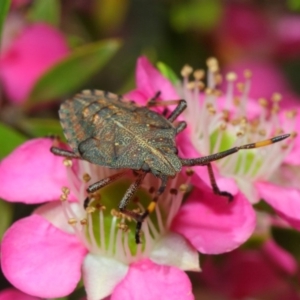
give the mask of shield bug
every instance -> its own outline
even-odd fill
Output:
[[[184,121],[174,124],[177,117],[183,112],[187,105],[185,100],[157,101],[159,93],[144,106],[138,106],[134,102],[124,100],[121,96],[111,93],[98,90],[85,90],[62,103],[59,112],[60,121],[67,140],[73,151],[52,147],[51,150],[54,154],[66,157],[86,160],[91,163],[117,169],[130,169],[136,171],[137,176],[135,180],[130,186],[121,200],[119,206],[119,210],[126,215],[136,220],[137,224],[135,233],[136,243],[140,243],[140,232],[143,221],[155,208],[158,197],[165,190],[168,179],[172,178],[185,166],[207,166],[212,188],[216,194],[232,198],[231,194],[225,191],[220,191],[216,183],[211,162],[222,158],[244,149],[249,149],[266,146],[280,141],[287,138],[290,134],[283,134],[267,140],[235,147],[219,153],[197,158],[179,158],[175,140],[176,136],[185,129],[186,125]],[[154,198],[145,211],[141,214],[127,209],[127,205],[141,184],[147,173],[151,173],[161,180],[161,184]],[[86,192],[90,194],[118,179],[127,173],[123,171],[112,176],[103,179],[89,186]],[[177,106],[167,117],[149,109],[154,106],[165,106],[177,104]],[[88,206],[89,196],[84,203]]]

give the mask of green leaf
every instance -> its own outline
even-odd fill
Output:
[[[58,26],[60,19],[60,1],[58,0],[38,0],[33,2],[33,5],[30,12],[28,17],[30,21],[35,22],[45,22],[54,26]]]
[[[170,80],[172,84],[175,84],[179,82],[179,79],[176,74],[169,66],[162,62],[158,62],[157,65],[157,67],[163,76]]]
[[[0,158],[2,158],[6,156],[13,150],[18,146],[27,140],[26,137],[19,133],[13,129],[1,123],[0,124]]]
[[[13,214],[13,205],[4,201],[1,198],[0,201],[0,209],[1,213],[0,224],[0,240],[1,242],[4,233],[8,228],[12,222]]]
[[[59,121],[55,119],[49,119],[31,118],[27,118],[29,119],[24,119],[19,122],[19,126],[30,136],[35,137],[42,137],[49,136],[53,135],[58,136],[63,140],[64,140],[64,135]]]
[[[288,0],[287,3],[288,8],[293,11],[300,11],[300,0]]]
[[[62,60],[41,77],[35,85],[32,90],[28,100],[25,105],[28,107],[38,103],[49,101],[49,100],[61,97],[68,93],[72,93],[80,88],[87,79],[99,71],[116,52],[120,46],[120,41],[112,39],[91,44],[78,48],[66,58]]]
[[[11,1],[9,0],[1,0],[0,3],[0,39],[2,35],[2,32],[4,24],[8,10],[9,10],[10,4]]]

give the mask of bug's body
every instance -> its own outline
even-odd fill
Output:
[[[63,103],[59,111],[60,120],[66,137],[69,144],[75,153],[84,159],[92,163],[113,168],[127,168],[135,170],[140,170],[149,171],[155,175],[160,175],[175,176],[177,172],[181,170],[182,165],[177,155],[177,151],[175,141],[176,129],[171,122],[161,115],[144,107],[139,107],[133,103],[121,101],[120,97],[114,94],[100,91],[85,91],[80,94],[76,95],[72,100],[68,100]]]
[[[290,135],[285,134],[263,141],[235,147],[221,152],[198,158],[180,158],[177,154],[175,139],[176,135],[186,128],[186,124],[183,120],[176,125],[172,124],[186,107],[186,100],[157,101],[152,98],[146,106],[141,107],[129,101],[122,101],[121,97],[111,93],[95,90],[85,90],[71,99],[65,101],[61,106],[59,111],[60,121],[69,144],[73,151],[52,147],[51,150],[54,154],[70,158],[83,159],[92,163],[112,168],[137,170],[137,178],[131,185],[120,202],[119,207],[121,212],[137,221],[136,234],[136,242],[140,243],[140,232],[143,220],[154,210],[159,195],[165,190],[168,179],[175,176],[183,166],[207,166],[212,188],[215,193],[227,197],[232,201],[232,195],[225,191],[220,191],[215,180],[211,162],[222,158],[244,149],[249,149],[266,146],[281,141]],[[141,184],[147,173],[151,173],[160,178],[162,183],[152,201],[142,214],[126,209],[128,203]],[[126,173],[122,171],[118,173],[94,183],[88,187],[87,192],[90,194],[118,179]],[[152,106],[165,106],[177,103],[176,108],[166,117],[148,109]],[[89,206],[90,196],[85,201],[85,206]]]

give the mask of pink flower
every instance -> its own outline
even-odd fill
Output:
[[[1,291],[0,294],[0,300],[39,300],[40,298],[35,297],[25,294],[24,293],[13,288],[8,288],[6,289]]]
[[[213,257],[208,258],[203,265],[203,272],[199,276],[203,285],[220,295],[229,299],[243,299],[247,298],[279,300],[284,299],[297,300],[299,297],[291,282],[297,271],[297,263],[291,255],[269,239],[260,249],[249,249],[237,250],[218,258],[218,262],[214,261]]]
[[[18,103],[24,102],[29,95],[30,91],[39,77],[59,60],[66,56],[69,52],[67,43],[61,33],[49,25],[36,23],[36,24],[25,27],[23,29],[11,44],[0,56],[0,79],[2,80],[5,91],[11,101]]]
[[[234,86],[237,76],[233,73],[227,75],[227,90],[222,97],[218,88],[220,80],[219,67],[217,61],[213,58],[208,60],[207,86],[204,92],[199,91],[204,88],[204,71],[194,71],[194,78],[190,81],[189,77],[193,71],[191,67],[187,66],[182,70],[183,82],[172,88],[171,83],[152,67],[145,57],[138,59],[136,75],[137,73],[138,89],[134,93],[150,90],[151,94],[144,94],[144,101],[152,97],[153,93],[160,90],[164,96],[165,94],[162,88],[167,87],[168,94],[162,98],[167,101],[171,90],[172,94],[177,90],[177,99],[186,99],[188,108],[183,112],[183,118],[187,121],[188,127],[185,133],[181,133],[178,138],[178,143],[181,153],[181,157],[197,157],[223,151],[235,146],[267,139],[274,136],[279,132],[291,133],[299,131],[300,120],[295,111],[284,111],[279,115],[279,103],[282,95],[275,93],[272,97],[271,117],[265,99],[255,100],[248,97],[251,84],[251,74],[248,70],[245,75],[245,82],[239,84],[240,91],[239,95],[234,95]],[[292,137],[287,141],[267,147],[244,151],[215,162],[214,169],[217,182],[220,189],[234,194],[238,191],[244,194],[251,203],[256,203],[263,199],[283,218],[296,228],[300,228],[300,217],[298,213],[300,209],[300,190],[296,185],[296,178],[293,184],[289,179],[295,174],[294,167],[299,171],[299,140],[292,133]],[[200,181],[199,178],[210,184],[206,167],[194,167],[197,175],[191,178],[192,182],[196,187]],[[140,74],[151,74],[147,79],[140,80]],[[135,101],[134,94],[128,92],[127,97]],[[162,84],[156,84],[161,80]]]
[[[250,3],[236,3],[227,4],[224,11],[223,16],[220,20],[219,25],[213,35],[216,42],[216,50],[221,49],[220,55],[226,56],[229,62],[241,57],[264,57],[269,59],[270,57],[291,58],[297,58],[300,52],[300,35],[299,31],[300,17],[297,15],[263,8],[263,6],[257,6]]]
[[[36,209],[32,215],[18,221],[11,226],[3,237],[2,246],[1,264],[3,272],[9,281],[22,291],[35,296],[49,298],[61,297],[70,294],[76,287],[82,275],[88,300],[100,300],[111,294],[111,299],[188,299],[193,299],[190,282],[183,270],[200,271],[198,251],[205,253],[218,253],[230,251],[244,242],[253,232],[255,224],[255,215],[249,203],[241,193],[235,194],[234,200],[230,203],[223,197],[217,197],[200,179],[181,208],[182,197],[189,187],[189,176],[186,180],[180,173],[175,180],[170,182],[155,211],[143,224],[142,244],[136,246],[134,237],[135,224],[116,211],[118,204],[134,175],[129,172],[127,177],[102,189],[96,193],[90,206],[85,210],[83,206],[89,179],[93,183],[116,172],[84,161],[69,161],[52,155],[49,150],[53,141],[49,139],[35,139],[27,142],[18,148],[0,163],[0,197],[13,202],[37,203],[48,202]],[[145,179],[132,207],[142,210],[151,202],[152,191],[158,187],[158,180],[149,174]]]

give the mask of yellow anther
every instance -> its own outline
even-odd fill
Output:
[[[286,112],[286,116],[287,118],[292,119],[296,117],[297,115],[297,111],[294,109]]]
[[[76,225],[77,224],[77,220],[75,218],[72,218],[68,219],[68,224],[72,225]]]
[[[85,219],[81,219],[80,222],[81,225],[86,225],[87,223],[87,219],[83,218]]]
[[[239,97],[234,97],[233,102],[233,103],[235,106],[239,106],[241,101]]]
[[[266,130],[265,129],[261,129],[258,131],[259,135],[264,136],[266,136]]]
[[[236,81],[237,79],[237,74],[233,72],[230,72],[226,74],[226,80],[232,82]]]
[[[85,210],[86,210],[86,213],[90,214],[94,212],[95,212],[96,208],[92,206],[88,206]]]
[[[179,189],[180,191],[185,193],[186,192],[189,190],[189,186],[186,184],[181,184],[179,187]]]
[[[265,98],[264,98],[259,98],[258,101],[259,105],[265,108],[266,106],[267,108],[268,102]]]
[[[212,95],[213,92],[212,89],[208,88],[205,89],[205,94],[208,95]]]
[[[245,88],[245,84],[241,82],[238,82],[236,85],[237,88],[239,92],[244,92]]]
[[[199,81],[200,80],[202,80],[203,79],[205,75],[205,71],[201,69],[197,69],[199,70],[195,70],[193,74],[194,78]]]
[[[227,127],[228,126],[224,123],[221,123],[219,127],[220,130],[225,131]]]
[[[63,160],[63,164],[67,167],[71,167],[72,165],[72,160],[70,159],[66,158]]]
[[[298,133],[294,131],[294,133],[293,131],[290,135],[291,138],[296,138],[298,134]]]
[[[194,170],[190,168],[187,168],[186,171],[186,175],[188,176],[192,176],[194,174]]]
[[[62,202],[67,200],[67,195],[66,194],[62,194],[61,196],[60,194],[60,201],[62,201]]]
[[[284,133],[283,129],[279,128],[277,129],[276,129],[274,134],[276,135],[280,135]]]
[[[279,93],[273,93],[272,97],[271,98],[272,101],[274,102],[278,102],[282,100],[282,95]]]
[[[215,73],[214,79],[217,85],[220,85],[222,83],[223,79],[222,75],[218,73],[216,75]]]
[[[190,66],[186,64],[186,66],[185,64],[181,71],[181,75],[184,77],[188,77],[193,71],[193,68]]]
[[[83,173],[83,178],[84,182],[89,182],[91,180],[91,176],[87,173],[85,173],[84,175]]]
[[[244,136],[245,132],[243,131],[238,131],[236,134],[237,137],[240,137]]]
[[[214,73],[219,71],[219,65],[217,59],[215,57],[210,57],[212,58],[208,58],[206,61],[206,63],[210,71]]]
[[[244,71],[244,75],[243,73],[244,77],[244,78],[248,79],[252,78],[252,74],[251,70],[247,69],[245,70]]]
[[[187,87],[190,91],[191,90],[195,89],[196,85],[194,81],[191,81],[187,83]]]
[[[70,194],[70,192],[69,188],[65,187],[62,187],[62,190],[63,194],[68,195]]]
[[[127,227],[129,226],[123,223],[119,223],[118,225],[117,223],[117,227],[122,230],[122,231],[127,232],[129,228]]]
[[[111,214],[113,217],[120,218],[121,217],[121,213],[118,211],[114,209],[111,210]]]

